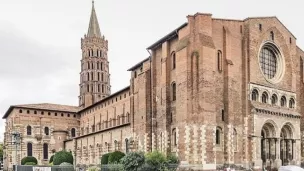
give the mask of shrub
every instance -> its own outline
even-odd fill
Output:
[[[37,164],[34,162],[27,162],[23,165],[29,165],[33,166]]]
[[[24,157],[21,161],[21,165],[25,165],[26,163],[31,162],[35,163],[35,165],[39,163],[38,162],[36,158],[31,156],[26,156],[28,157]]]
[[[65,151],[61,151],[59,152],[58,152],[54,155],[53,162],[54,165],[60,165],[62,163],[66,162],[72,164],[73,164],[73,157],[71,153]]]
[[[167,159],[166,161],[166,157],[163,153],[156,151],[152,152],[151,152],[147,154],[146,155],[146,164],[150,166],[154,170],[161,170],[165,168],[166,163]]]
[[[116,151],[114,152],[109,155],[108,162],[110,164],[119,163],[121,159],[125,156],[125,154],[119,151]]]
[[[110,155],[111,155],[111,153],[107,153],[107,154],[102,155],[101,160],[101,165],[105,165],[108,164],[108,160]]]
[[[59,165],[61,166],[73,166],[73,164],[65,162],[64,162]]]
[[[167,157],[167,163],[170,164],[178,164],[179,162],[178,156],[177,158],[176,155],[172,154],[169,154]]]
[[[88,168],[88,171],[100,171],[100,168],[96,166],[92,166]]]
[[[143,153],[139,152],[131,152],[129,153],[121,159],[121,163],[123,166],[125,170],[126,171],[136,171],[143,166],[144,162],[145,162],[145,158]]]
[[[54,156],[53,154],[50,158],[49,163],[52,163],[53,161]]]

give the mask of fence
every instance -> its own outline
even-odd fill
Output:
[[[21,165],[17,165],[16,169],[18,169],[14,171],[74,171],[74,167],[72,166],[31,166]],[[33,170],[33,168],[36,168],[36,170]]]

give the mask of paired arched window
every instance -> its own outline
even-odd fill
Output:
[[[252,101],[258,101],[259,95],[258,91],[255,89],[252,91],[251,97]]]
[[[222,129],[219,127],[217,127],[216,130],[216,145],[220,145],[221,143],[221,133]]]
[[[104,81],[104,73],[101,73],[101,81]]]
[[[222,53],[219,49],[218,51],[217,54],[217,58],[218,62],[217,60],[218,67],[218,71],[221,72],[222,72],[222,61],[223,61],[222,57]]]
[[[43,159],[46,160],[48,159],[48,144],[44,143],[43,146]]]
[[[284,107],[286,106],[286,98],[287,97],[283,96],[281,98],[281,106]]]
[[[262,103],[268,103],[268,96],[267,92],[263,92],[262,97]]]
[[[177,139],[176,135],[176,131],[175,127],[172,131],[172,142],[174,146],[177,146]]]
[[[289,108],[295,108],[295,101],[292,97],[289,101]]]
[[[172,69],[175,69],[176,67],[176,53],[174,51],[172,54]]]
[[[276,105],[278,100],[278,98],[276,94],[273,94],[271,98],[271,101],[272,105]]]
[[[32,135],[32,130],[31,126],[27,126],[27,135]]]
[[[28,143],[27,146],[27,156],[32,156],[32,143]]]
[[[71,130],[71,137],[75,137],[76,135],[76,130],[77,129],[73,128]]]
[[[45,127],[44,130],[45,135],[49,135],[49,128],[47,127]]]
[[[174,81],[171,86],[172,102],[173,101],[177,100],[176,99],[176,84]]]

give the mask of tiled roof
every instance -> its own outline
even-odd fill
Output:
[[[34,109],[47,110],[56,111],[67,112],[71,112],[75,113],[79,111],[81,108],[77,106],[62,105],[58,104],[45,103],[42,103],[38,104],[28,104],[14,105],[10,106],[10,107],[5,114],[4,113],[3,119],[7,118],[12,110],[15,108],[19,108]]]

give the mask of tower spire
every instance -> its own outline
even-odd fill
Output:
[[[94,4],[94,0],[92,0],[92,8],[90,20],[87,36],[90,37],[101,37],[101,34],[99,25],[96,14]]]

